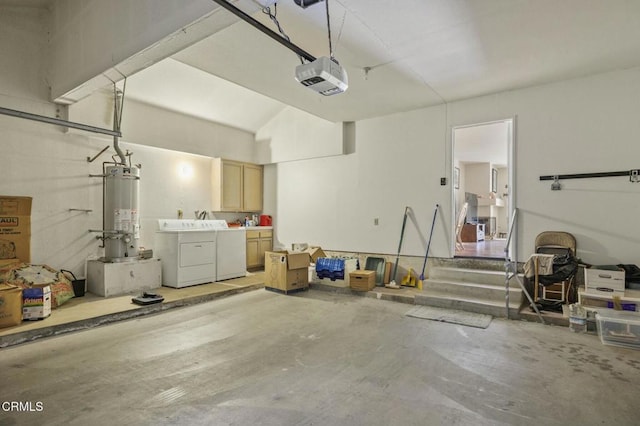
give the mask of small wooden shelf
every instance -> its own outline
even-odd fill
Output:
[[[461,233],[461,238],[462,242],[473,242],[484,241],[485,237],[485,224],[464,224]]]
[[[619,295],[614,293],[610,295],[588,293],[584,291],[584,288],[581,288],[578,293],[578,300],[580,304],[586,307],[599,308],[607,308],[607,302],[612,302],[614,296]],[[633,290],[625,289],[624,295],[620,295],[620,299],[621,303],[634,303],[640,308],[640,290]]]

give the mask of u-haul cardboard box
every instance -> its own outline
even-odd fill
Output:
[[[30,262],[31,212],[32,198],[28,197],[0,196],[0,261],[10,259],[19,259],[25,262]]]
[[[17,286],[5,283],[0,283],[0,328],[13,326],[21,324],[22,318],[22,314],[21,310],[22,302],[22,289]]]
[[[22,314],[23,320],[38,320],[50,316],[51,312],[51,293],[50,286],[45,286],[43,287],[36,287],[23,289],[23,293]]]
[[[271,252],[267,251],[265,254],[265,287],[271,288],[286,292],[293,290],[308,288],[309,278],[308,268],[310,259],[309,255],[305,252],[295,253],[284,251],[279,251]]]

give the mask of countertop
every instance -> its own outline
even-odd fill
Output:
[[[272,230],[273,228],[273,226],[251,226],[247,227],[243,226],[242,227],[238,227],[248,230]]]

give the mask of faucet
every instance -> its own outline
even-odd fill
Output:
[[[205,210],[201,211],[199,210],[197,210],[193,213],[195,213],[196,220],[204,220],[208,218],[209,216],[209,212]]]

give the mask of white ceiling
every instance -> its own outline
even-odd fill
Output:
[[[349,74],[349,90],[344,94],[324,97],[294,81],[294,69],[300,62],[296,55],[242,20],[173,56],[130,77],[127,86],[127,96],[170,109],[254,132],[288,104],[331,121],[354,121],[483,95],[614,70],[640,66],[640,0],[377,0],[329,0],[334,54]],[[303,10],[291,0],[278,0],[278,19],[293,43],[315,56],[329,56],[324,1]],[[50,0],[0,0],[0,4],[46,7]],[[251,15],[276,31],[275,26],[264,13],[258,12]],[[245,10],[252,0],[237,0],[232,3]]]
[[[285,105],[290,105],[331,121],[353,121],[498,92],[613,70],[640,66],[640,0],[406,0],[395,2],[380,0],[329,0],[334,55],[348,71],[350,88],[344,94],[324,97],[294,81],[294,69],[300,62],[295,54],[244,22],[240,21],[175,55],[172,61],[165,61],[134,76],[127,88],[130,96],[254,132]],[[303,9],[290,0],[279,0],[277,9],[279,21],[293,43],[315,56],[328,56],[325,2]],[[251,15],[275,31],[275,27],[264,13]],[[367,76],[364,67],[372,68]]]
[[[255,133],[259,128],[285,108],[284,104],[280,102],[170,58],[168,58],[130,77],[127,81],[126,94],[127,98],[131,98],[157,106],[200,118],[213,121]]]

